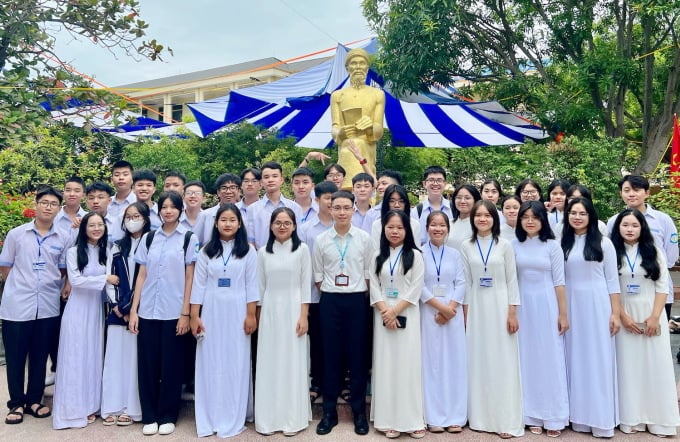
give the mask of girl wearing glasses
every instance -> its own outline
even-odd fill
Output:
[[[125,209],[122,222],[123,238],[112,245],[111,253],[112,259],[106,266],[121,279],[119,285],[107,284],[106,291],[112,309],[107,319],[108,325],[104,365],[101,415],[105,426],[115,425],[126,426],[142,419],[142,414],[139,397],[137,365],[137,336],[128,330],[129,314],[138,266],[134,258],[142,236],[150,230],[150,212],[146,203],[134,202]]]
[[[564,335],[570,326],[567,317],[563,253],[551,230],[544,205],[537,201],[530,201],[522,204],[519,211],[516,238],[513,243],[516,261],[521,304],[517,315],[522,326],[519,331],[519,340],[524,416],[524,422],[533,434],[541,434],[545,428],[549,437],[558,437],[568,423],[569,409],[564,351]]]
[[[531,201],[543,201],[542,197],[542,193],[540,185],[533,179],[525,179],[520,182],[516,188],[515,193],[520,198],[522,202]]]
[[[407,193],[404,186],[394,184],[387,187],[381,205],[381,218],[374,221],[371,227],[371,237],[375,250],[379,250],[380,246],[380,240],[382,228],[382,218],[391,210],[400,210],[406,213],[407,215],[411,213],[411,208]],[[409,223],[417,242],[420,237],[420,224],[418,220],[414,218],[409,218]]]
[[[259,289],[257,283],[257,255],[255,249],[248,244],[246,230],[239,208],[230,202],[221,206],[216,213],[210,238],[197,258],[191,297],[191,323],[192,333],[197,340],[196,365],[195,415],[198,437],[209,436],[216,432],[219,438],[235,436],[244,431],[249,395],[252,390],[250,381],[251,335],[257,327],[256,314],[256,304],[259,299]]]
[[[298,238],[295,214],[290,208],[279,207],[271,213],[269,236],[266,246],[258,251],[257,268],[261,301],[259,331],[257,351],[255,397],[255,430],[265,436],[281,430],[285,436],[291,436],[307,428],[312,418],[308,389],[307,352],[308,309],[311,298],[311,257],[307,246]]]
[[[590,432],[597,437],[614,437],[614,428],[618,423],[618,413],[614,337],[620,330],[620,292],[616,252],[610,240],[602,235],[598,229],[598,220],[593,204],[588,198],[576,197],[567,204],[567,221],[564,225],[561,244],[565,260],[565,275],[570,327],[565,337],[565,352],[567,365],[570,417],[573,431]]]
[[[676,434],[676,428],[680,423],[672,357],[669,351],[669,335],[668,320],[664,309],[668,288],[668,272],[664,253],[655,247],[655,241],[644,215],[636,209],[626,209],[616,217],[611,238],[617,254],[622,303],[621,322],[624,329],[616,337],[616,352],[620,401],[620,431],[630,434],[646,430],[660,437]]]
[[[75,246],[68,250],[67,259],[67,270],[72,289],[61,322],[60,337],[53,409],[53,429],[82,428],[95,421],[95,415],[101,407],[102,367],[104,353],[103,344],[103,314],[101,293],[107,283],[118,284],[119,277],[107,273],[107,229],[104,217],[94,212],[89,212],[81,221]]]

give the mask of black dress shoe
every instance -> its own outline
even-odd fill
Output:
[[[369,425],[365,414],[362,413],[354,415],[354,430],[357,435],[364,435],[368,434],[369,429]]]
[[[331,432],[332,428],[338,424],[338,418],[337,414],[325,413],[316,428],[316,433],[319,435],[325,435]]]

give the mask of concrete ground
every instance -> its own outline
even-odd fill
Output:
[[[135,424],[128,427],[104,427],[100,418],[93,424],[81,429],[53,430],[51,418],[38,419],[25,415],[23,424],[17,425],[7,425],[0,421],[0,441],[39,441],[43,442],[54,441],[123,441],[148,440],[178,441],[216,439],[216,436],[200,439],[196,435],[193,402],[185,402],[180,415],[175,432],[168,436],[142,436],[141,424]],[[255,432],[253,424],[248,424],[246,431],[230,440],[236,441],[321,440],[329,442],[336,441],[356,441],[387,440],[383,435],[372,428],[367,436],[357,436],[353,431],[351,413],[347,405],[341,404],[339,408],[340,424],[327,436],[316,436],[315,429],[322,411],[318,404],[313,407],[314,420],[307,429],[292,438],[288,438],[279,433],[272,436],[262,436]],[[451,440],[464,441],[496,441],[501,440],[496,434],[478,433],[466,428],[458,435],[428,433],[424,439],[435,441]],[[655,441],[659,439],[647,433],[640,433],[633,435],[626,435],[617,431],[613,439],[633,441]],[[577,433],[567,429],[563,433],[560,439],[573,441],[582,440],[597,440],[588,435]],[[0,368],[0,398],[8,398],[5,366]],[[675,359],[675,354],[680,347],[680,334],[671,334],[671,350]],[[527,430],[523,440],[548,440],[545,434],[539,436],[530,434]],[[46,392],[45,403],[51,407],[53,387],[47,387]],[[680,301],[676,301],[673,308],[673,315],[680,316]],[[680,274],[674,272],[675,287],[680,286]],[[680,365],[675,363],[676,380],[680,380]],[[401,435],[400,440],[410,440],[409,435]]]

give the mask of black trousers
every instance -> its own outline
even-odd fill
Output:
[[[323,356],[323,346],[321,330],[320,311],[318,303],[310,303],[309,307],[308,332],[310,344],[310,368],[311,386],[314,387],[322,388],[323,384],[323,369],[324,365]]]
[[[7,404],[8,408],[13,408],[19,406],[29,406],[42,401],[45,385],[46,365],[51,341],[58,331],[59,317],[53,317],[26,321],[15,321],[3,320],[2,327],[2,335],[6,356],[6,369],[8,388],[10,398]],[[26,363],[28,359],[28,384],[24,390]]]
[[[365,401],[368,373],[367,352],[366,348],[368,344],[368,315],[369,303],[367,293],[363,292],[347,294],[339,294],[322,292],[321,299],[319,305],[323,347],[324,363],[323,386],[323,413],[336,413],[336,403],[342,384],[342,378],[344,374],[342,362],[344,356],[350,375],[351,408],[354,413],[365,414]]]
[[[184,349],[183,336],[176,336],[177,319],[169,320],[152,320],[139,318],[138,349],[138,381],[143,424],[157,423],[161,425],[167,423],[175,423],[178,417],[181,401],[182,376],[184,359]]]
[[[50,371],[54,373],[56,372],[58,352],[61,319],[66,305],[66,301],[60,297],[60,312],[58,318],[56,331],[55,335],[51,339],[49,353],[49,357],[51,362]]]

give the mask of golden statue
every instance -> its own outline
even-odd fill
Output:
[[[376,172],[376,142],[383,136],[383,125],[385,105],[385,96],[382,90],[366,85],[366,78],[370,64],[368,53],[363,49],[357,48],[349,51],[346,57],[345,66],[349,74],[349,85],[332,93],[331,98],[332,136],[338,147],[338,162],[347,172],[341,188],[352,190],[352,177],[365,170],[350,149],[348,142],[352,140],[361,153],[361,155],[374,176]]]

